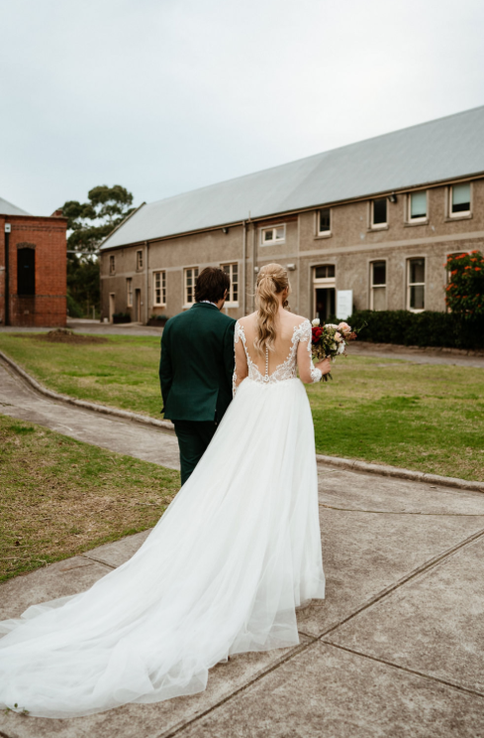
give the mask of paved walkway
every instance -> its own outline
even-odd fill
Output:
[[[312,603],[298,612],[300,646],[266,653],[240,655],[210,671],[208,689],[202,694],[153,705],[129,705],[101,715],[57,721],[0,713],[0,738],[189,738],[377,738],[476,738],[484,733],[484,494],[319,466],[320,508],[323,553],[328,583],[326,601]],[[99,415],[41,397],[0,366],[0,412],[35,422],[88,442],[172,467],[177,465],[176,444],[169,432]],[[148,534],[141,533],[0,584],[0,619],[15,616],[35,602],[82,591],[131,556]]]

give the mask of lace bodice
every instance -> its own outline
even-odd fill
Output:
[[[245,333],[242,325],[238,320],[235,327],[234,342],[236,345],[240,339],[243,345],[248,369],[248,377],[254,381],[265,384],[273,384],[292,379],[297,378],[297,351],[299,343],[303,342],[307,343],[308,361],[310,365],[310,371],[312,382],[316,382],[321,380],[322,375],[320,370],[315,368],[312,363],[311,340],[312,332],[309,320],[305,320],[294,327],[289,354],[283,363],[279,364],[270,375],[268,371],[269,361],[269,350],[266,348],[266,370],[264,375],[252,360],[248,351]],[[233,383],[234,395],[237,385],[237,375],[234,371]]]

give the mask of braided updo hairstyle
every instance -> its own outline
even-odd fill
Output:
[[[254,343],[254,347],[259,354],[265,354],[266,348],[270,350],[274,350],[274,342],[276,337],[275,326],[275,321],[279,305],[276,295],[280,294],[288,287],[290,292],[290,285],[287,271],[283,266],[275,263],[263,266],[258,274],[256,285],[256,295],[258,304],[257,323],[257,334]],[[287,299],[282,307],[287,307]]]

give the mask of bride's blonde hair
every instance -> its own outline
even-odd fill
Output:
[[[264,354],[267,348],[273,351],[276,336],[275,321],[279,305],[276,295],[282,293],[286,288],[290,288],[287,270],[283,266],[274,263],[262,267],[258,274],[256,285],[256,296],[258,304],[256,335],[254,343],[255,350],[260,354]],[[287,307],[288,302],[285,300],[283,307]]]

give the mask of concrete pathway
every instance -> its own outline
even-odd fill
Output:
[[[201,694],[154,705],[130,705],[103,714],[68,720],[50,720],[0,713],[0,738],[166,738],[177,735],[181,738],[316,738],[419,738],[476,737],[484,733],[484,493],[372,475],[319,465],[319,495],[323,553],[328,583],[326,600],[299,610],[300,646],[261,654],[242,654],[211,670],[207,691]],[[177,464],[176,441],[171,433],[110,417],[105,417],[41,397],[0,366],[0,412],[45,425],[75,438],[176,468]],[[33,603],[81,591],[130,557],[149,533],[141,533],[0,584],[0,619],[16,616]]]

